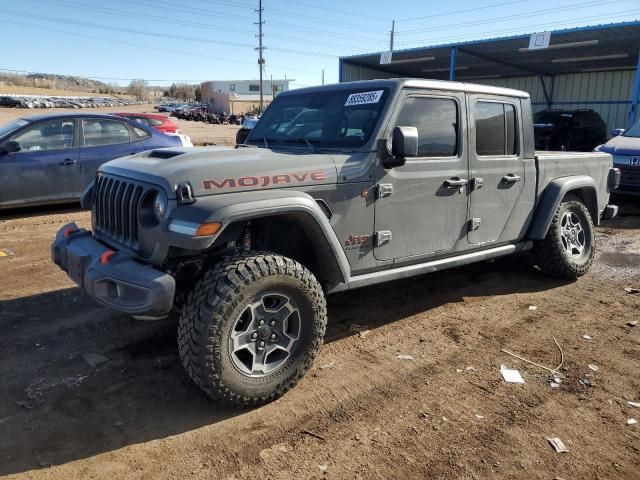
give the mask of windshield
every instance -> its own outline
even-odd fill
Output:
[[[21,119],[17,119],[0,128],[0,138],[4,137],[5,135],[14,131],[23,126],[28,124],[29,122],[27,120]]]
[[[537,125],[562,126],[567,126],[572,118],[573,114],[569,112],[552,112],[545,111],[536,113],[534,116],[534,124]]]
[[[628,137],[640,138],[640,121],[633,126],[624,132],[623,136]]]
[[[276,143],[313,143],[315,147],[348,148],[360,147],[367,142],[378,122],[384,105],[389,95],[389,89],[367,90],[337,90],[312,93],[290,94],[278,97],[265,112],[250,134],[246,142],[258,145]]]

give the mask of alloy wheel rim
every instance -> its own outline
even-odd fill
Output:
[[[262,293],[247,306],[234,323],[229,339],[229,352],[233,365],[244,375],[255,377],[265,376],[275,371],[288,361],[299,338],[301,331],[301,322],[299,310],[289,297],[278,293]]]
[[[585,250],[586,244],[586,235],[580,219],[576,213],[572,211],[568,211],[564,213],[561,222],[560,229],[562,245],[568,255],[574,258],[582,256]]]

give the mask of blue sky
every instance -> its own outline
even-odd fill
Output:
[[[125,85],[133,78],[148,79],[152,84],[167,85],[173,82],[257,78],[257,11],[257,0],[37,0],[0,0],[0,43],[2,50],[0,69],[30,72],[44,72],[85,76]],[[455,2],[430,2],[422,0],[373,1],[369,0],[263,0],[266,77],[295,79],[294,86],[319,85],[324,69],[326,84],[338,81],[338,56],[384,50],[388,49],[391,20],[396,20],[395,49],[491,37],[496,37],[578,26],[634,20],[640,18],[640,0],[537,0],[459,0]]]

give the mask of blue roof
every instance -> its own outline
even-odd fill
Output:
[[[448,70],[451,48],[456,47],[456,68],[465,72],[455,75],[462,80],[467,75],[478,79],[484,75],[496,77],[496,64],[500,65],[499,74],[504,77],[538,74],[549,75],[579,72],[583,70],[630,69],[636,67],[640,48],[640,20],[625,22],[569,28],[551,31],[550,48],[531,51],[527,49],[531,32],[511,36],[447,43],[393,51],[394,64],[380,65],[380,52],[340,57],[341,64],[353,64],[375,69],[399,76],[425,77],[426,72],[429,78],[448,78]],[[578,44],[571,48],[557,47],[562,44]]]

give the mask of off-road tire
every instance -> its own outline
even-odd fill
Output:
[[[181,359],[188,374],[197,385],[216,401],[238,407],[256,406],[267,403],[279,397],[292,388],[311,366],[323,342],[327,320],[325,299],[321,286],[312,273],[299,263],[289,258],[272,253],[251,251],[226,258],[204,274],[188,295],[180,313],[178,327],[178,346]],[[281,291],[295,299],[299,306],[300,337],[286,362],[276,370],[257,378],[245,375],[235,367],[229,348],[231,331],[250,300],[263,291]]]
[[[538,266],[544,274],[557,278],[574,279],[585,274],[591,266],[595,255],[595,233],[592,218],[587,208],[579,198],[574,196],[567,196],[560,204],[555,213],[546,236],[543,240],[536,242],[533,253]],[[585,234],[585,245],[584,252],[578,257],[572,257],[564,248],[561,234],[562,228],[561,222],[567,212],[575,213],[579,219]]]

